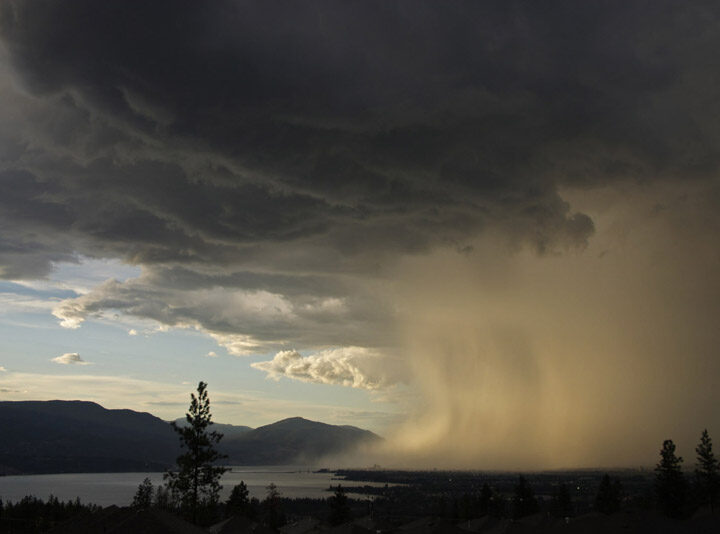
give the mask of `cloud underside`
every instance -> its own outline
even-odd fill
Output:
[[[272,361],[256,365],[272,375],[374,388],[387,380],[356,373],[346,360],[326,353],[299,359],[289,348],[359,347],[391,353],[396,312],[390,281],[403,258],[422,256],[443,248],[461,256],[483,256],[475,247],[478,235],[496,235],[514,250],[527,247],[544,256],[584,249],[595,233],[595,221],[568,202],[561,192],[638,184],[698,183],[708,187],[710,208],[717,208],[718,128],[718,8],[657,1],[649,11],[642,4],[542,6],[534,2],[460,3],[450,6],[424,1],[314,2],[151,2],[138,17],[134,5],[121,1],[25,2],[6,0],[0,7],[0,33],[3,45],[0,88],[0,276],[13,280],[46,277],[58,263],[79,261],[80,257],[119,259],[144,268],[140,277],[126,281],[110,280],[79,297],[63,300],[53,312],[65,327],[77,328],[87,319],[114,312],[208,332],[233,355],[280,351]]]

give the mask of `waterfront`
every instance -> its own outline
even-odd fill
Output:
[[[147,477],[151,480],[154,486],[162,484],[164,475],[158,472],[144,473],[87,473],[10,476],[0,477],[0,500],[17,502],[26,495],[32,495],[46,500],[51,494],[61,500],[80,498],[83,503],[92,503],[102,506],[116,505],[123,506],[130,504],[139,484]],[[271,483],[275,484],[283,497],[292,498],[310,497],[315,498],[324,498],[329,496],[328,487],[343,482],[334,478],[334,472],[316,472],[316,468],[297,466],[232,466],[230,471],[223,476],[221,499],[226,499],[233,487],[242,480],[248,487],[251,497],[264,498],[267,486]],[[367,483],[354,483],[354,485],[364,485]]]

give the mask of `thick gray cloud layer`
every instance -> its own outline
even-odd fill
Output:
[[[597,3],[366,1],[237,1],[199,2],[53,1],[4,1],[0,7],[0,31],[4,48],[0,116],[0,275],[8,279],[46,276],[57,262],[76,261],[79,255],[114,258],[145,266],[142,278],[124,283],[109,281],[86,296],[64,302],[55,313],[68,326],[78,326],[86,317],[112,308],[167,324],[205,328],[238,354],[272,347],[391,346],[392,306],[383,285],[388,267],[397,257],[426,253],[441,245],[470,253],[469,242],[480,232],[493,231],[545,254],[584,246],[594,233],[594,221],[565,202],[558,191],[632,181],[714,180],[720,158],[716,89],[720,81],[718,5],[708,2],[621,2]]]

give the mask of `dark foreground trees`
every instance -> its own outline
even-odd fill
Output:
[[[286,519],[282,509],[282,505],[281,496],[279,491],[274,483],[270,483],[266,488],[266,498],[262,503],[265,526],[273,530],[277,530],[286,523]]]
[[[231,492],[230,496],[226,502],[226,517],[234,516],[245,517],[249,515],[249,505],[250,507],[249,490],[243,480],[239,484],[234,486]]]
[[[676,447],[672,440],[665,440],[660,453],[661,459],[655,469],[656,476],[655,483],[655,490],[659,508],[666,516],[677,518],[684,514],[687,501],[687,485],[681,467],[683,459],[675,454]]]
[[[79,499],[71,500],[64,502],[55,497],[51,494],[46,502],[33,496],[26,496],[16,503],[0,501],[0,533],[34,533],[45,532],[66,522],[92,516],[100,512],[101,508],[95,505],[86,505],[81,503]]]
[[[612,480],[608,474],[604,474],[599,486],[595,501],[595,506],[596,510],[603,514],[610,515],[617,512],[621,509],[622,499],[622,487],[621,483],[618,479]]]
[[[567,484],[562,483],[554,490],[550,505],[550,513],[555,517],[572,517],[574,510],[570,490]]]
[[[341,485],[338,485],[333,496],[328,499],[328,503],[330,508],[330,512],[329,521],[331,525],[340,525],[348,522],[351,518],[351,512],[347,496]]]
[[[706,428],[702,433],[700,442],[696,448],[697,460],[695,472],[695,481],[696,493],[698,500],[701,505],[709,506],[713,514],[720,494],[720,467],[712,449],[712,442]]]
[[[207,429],[212,423],[210,409],[210,402],[207,392],[207,384],[201,381],[197,388],[197,395],[192,394],[189,410],[186,414],[186,426],[181,426],[172,421],[171,426],[179,435],[181,448],[186,451],[177,458],[177,471],[168,471],[165,475],[168,488],[179,504],[181,513],[194,523],[198,523],[201,510],[213,510],[219,501],[220,479],[226,468],[214,464],[225,457],[215,449],[223,435]]]
[[[153,486],[151,480],[147,476],[138,487],[131,506],[134,508],[143,509],[147,509],[151,507],[153,503]]]
[[[524,476],[520,476],[516,485],[515,484],[513,499],[513,515],[515,518],[519,518],[534,514],[539,511],[539,505],[532,488]]]

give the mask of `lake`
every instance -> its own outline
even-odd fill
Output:
[[[4,501],[18,502],[24,496],[33,495],[44,500],[51,494],[64,501],[79,497],[82,502],[106,506],[112,505],[125,506],[131,503],[139,484],[146,478],[150,478],[155,487],[163,483],[163,473],[82,473],[77,474],[26,475],[20,476],[0,476],[0,498]],[[227,499],[233,486],[243,481],[247,486],[251,497],[256,497],[261,500],[265,497],[267,486],[271,483],[275,484],[283,497],[294,498],[304,497],[325,498],[333,494],[326,489],[331,485],[336,485],[344,482],[334,478],[334,474],[326,472],[320,473],[313,472],[312,468],[292,466],[234,466],[222,478],[221,500]],[[354,486],[365,485],[385,485],[381,484],[353,482]]]

